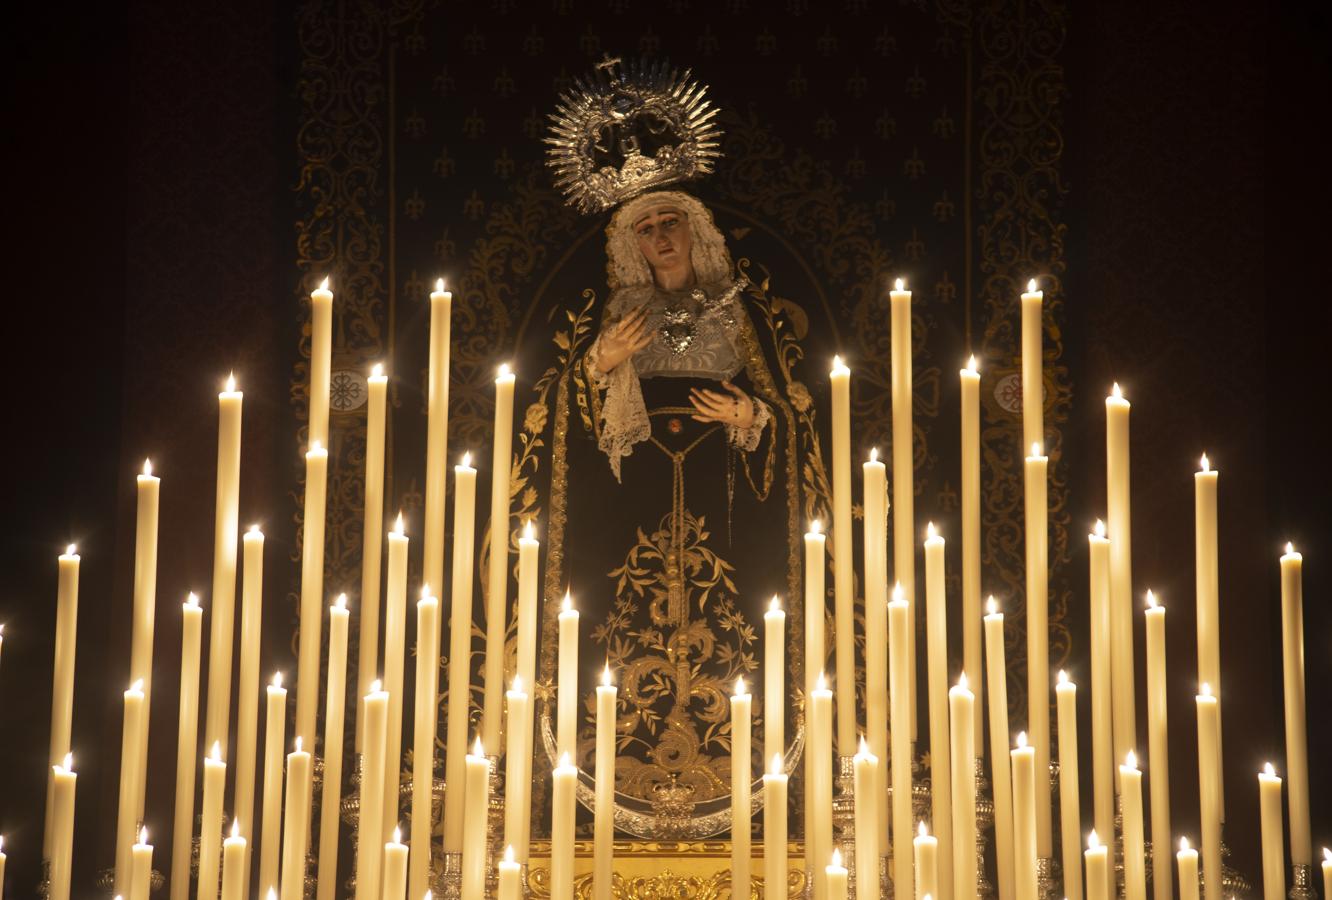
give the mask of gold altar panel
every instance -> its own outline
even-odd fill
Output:
[[[612,897],[618,900],[722,900],[736,896],[760,900],[763,896],[761,875],[753,877],[749,894],[733,895],[731,884],[729,840],[699,842],[616,842]],[[529,868],[529,883],[532,898],[548,898],[550,894],[550,842],[534,842]],[[578,842],[575,849],[575,897],[580,900],[592,897],[592,843]],[[800,897],[806,886],[803,842],[790,842],[788,846],[788,897]],[[760,873],[763,868],[762,843],[755,845],[751,871]]]

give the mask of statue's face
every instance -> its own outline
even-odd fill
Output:
[[[690,272],[693,268],[690,260],[691,236],[687,214],[675,205],[665,204],[649,209],[635,221],[633,226],[638,246],[660,283],[664,274],[678,275]]]

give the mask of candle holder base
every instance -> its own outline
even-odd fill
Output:
[[[36,895],[43,900],[47,900],[50,895],[51,860],[47,859],[43,859],[41,867],[41,879],[36,886]]]
[[[1056,900],[1055,888],[1057,883],[1056,863],[1052,857],[1039,857],[1037,861],[1037,897],[1041,900]]]
[[[894,900],[894,896],[893,883],[891,875],[892,871],[892,858],[891,854],[879,856],[880,864],[879,880],[880,886],[880,896],[886,900]]]
[[[441,855],[441,867],[437,870],[432,887],[433,896],[439,900],[462,900],[461,889],[461,882],[462,874],[461,870],[462,856],[461,852],[446,852]]]
[[[1316,900],[1317,896],[1314,886],[1314,867],[1310,864],[1292,864],[1292,884],[1288,896],[1289,900]]]
[[[837,762],[838,766],[836,778],[837,791],[833,798],[832,821],[835,836],[834,841],[839,847],[844,865],[850,874],[848,881],[848,899],[856,896],[855,871],[855,801],[854,786],[854,756],[839,756]]]
[[[94,886],[108,897],[116,896],[114,892],[114,879],[115,873],[114,868],[107,868],[99,872]],[[165,879],[163,873],[154,869],[150,873],[150,892],[157,892],[165,885]],[[45,897],[49,895],[49,884],[44,893],[39,886],[39,895]]]
[[[1246,878],[1238,871],[1230,866],[1229,859],[1231,851],[1223,839],[1221,846],[1222,872],[1222,888],[1223,896],[1236,900],[1250,896],[1253,888]]]
[[[976,852],[977,856],[976,881],[976,895],[984,900],[994,897],[995,888],[988,880],[985,863],[985,856],[987,841],[986,836],[994,820],[994,801],[988,796],[989,784],[985,776],[983,759],[977,757],[974,762],[976,809]]]
[[[486,892],[487,896],[496,896],[498,892],[498,863],[502,856],[504,805],[502,790],[503,785],[499,755],[488,755],[487,759],[489,768],[488,789],[487,831]]]

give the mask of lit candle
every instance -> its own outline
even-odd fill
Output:
[[[916,873],[916,888],[915,897],[919,900],[927,896],[934,897],[938,888],[938,839],[930,834],[924,821],[918,823],[918,834],[913,840],[913,851]]]
[[[525,686],[535,685],[538,576],[540,571],[538,557],[540,544],[535,538],[531,519],[525,523],[522,535],[519,540],[517,654],[517,672]],[[525,849],[519,845],[518,850],[520,862],[526,862]]]
[[[137,681],[123,694],[123,719],[118,813],[116,831],[116,850],[114,876],[115,892],[125,896],[130,895],[132,848],[137,832],[137,779],[140,741],[143,736],[144,698],[142,683]]]
[[[764,900],[787,900],[787,873],[788,859],[787,836],[787,797],[788,777],[784,772],[782,755],[773,753],[769,770],[763,776],[764,802],[763,836],[764,846]]]
[[[1199,900],[1200,890],[1199,877],[1199,862],[1197,850],[1191,848],[1187,838],[1181,837],[1179,844],[1180,848],[1176,855],[1180,892],[1180,900]]]
[[[300,598],[300,620],[298,644],[298,665],[295,733],[308,745],[314,746],[316,710],[319,684],[323,590],[323,568],[328,452],[321,444],[312,442],[306,456],[306,476],[304,509]]]
[[[830,378],[832,409],[832,474],[833,512],[832,529],[836,551],[833,558],[834,575],[835,661],[837,677],[836,694],[836,731],[838,756],[854,755],[856,741],[854,613],[855,593],[852,542],[852,507],[850,429],[850,370],[839,357],[834,357]]]
[[[328,613],[330,618],[324,742],[324,769],[321,784],[320,823],[317,871],[317,900],[333,900],[336,889],[343,758],[343,746],[349,618],[345,594],[340,594]]]
[[[522,891],[521,864],[516,861],[513,846],[506,846],[502,860],[498,864],[498,900],[522,900]]]
[[[1137,745],[1135,712],[1132,617],[1129,421],[1130,406],[1116,382],[1110,397],[1106,397],[1107,483],[1107,518],[1109,542],[1109,602],[1112,687],[1113,759],[1121,759]]]
[[[189,877],[176,877],[176,873],[189,872],[194,809],[199,697],[202,611],[194,594],[190,593],[182,608],[182,644],[179,682],[178,733],[171,872],[170,900],[186,900],[189,895]]]
[[[233,819],[230,836],[223,842],[222,885],[221,900],[243,900],[247,875],[245,863],[247,852],[247,841],[240,833],[238,819]],[[146,889],[139,900],[147,900],[148,895]]]
[[[1159,605],[1153,592],[1148,590],[1145,617],[1146,647],[1146,673],[1149,759],[1153,767],[1153,774],[1149,784],[1149,798],[1151,814],[1151,832],[1153,836],[1171,834],[1169,789],[1166,666],[1165,623],[1165,608]],[[1169,865],[1153,870],[1153,900],[1171,900],[1173,895],[1172,874]]]
[[[751,880],[751,728],[752,695],[747,690],[743,676],[736,680],[735,692],[730,699],[731,723],[731,795],[732,835],[731,870],[733,890],[747,893]]]
[[[946,598],[944,557],[945,541],[937,532],[933,523],[929,523],[924,544],[928,666],[929,725],[930,729],[931,820],[944,862],[940,869],[936,888],[926,891],[939,900],[951,900],[953,887],[952,782],[950,751],[951,742],[948,699]]]
[[[866,739],[862,737],[853,763],[854,783],[854,797],[856,893],[857,897],[877,897],[880,891],[879,870],[880,859],[878,826],[879,806],[875,801],[880,769],[879,758],[872,753]]]
[[[506,692],[507,717],[506,732],[506,757],[504,843],[516,851],[519,864],[524,864],[529,856],[530,807],[532,710],[529,696],[523,689],[525,684],[520,676],[515,676],[511,690]]]
[[[310,293],[311,313],[311,361],[309,391],[309,440],[326,446],[328,442],[330,385],[331,380],[332,308],[333,295],[329,288],[329,279],[325,277],[318,288]]]
[[[355,870],[356,887],[355,900],[374,900],[380,896],[382,855],[379,837],[383,831],[383,799],[387,728],[388,694],[377,681],[371,683],[371,692],[364,697],[362,711],[364,724],[359,814],[357,825],[357,850]]]
[[[1219,693],[1221,685],[1219,638],[1219,584],[1217,510],[1219,472],[1213,469],[1205,452],[1200,458],[1200,470],[1194,474],[1195,521],[1196,618],[1198,657],[1198,683],[1209,683]],[[1220,803],[1224,822],[1224,786],[1222,782]],[[1224,765],[1218,762],[1219,771],[1224,771]]]
[[[395,826],[391,840],[383,845],[383,890],[381,896],[384,900],[405,900],[407,889],[407,875],[409,855],[409,848],[401,842],[401,829]],[[482,897],[481,893],[472,894],[462,893],[466,897]]]
[[[955,686],[948,691],[951,743],[952,807],[951,812],[953,847],[951,864],[954,895],[960,900],[978,900],[976,840],[977,834],[975,777],[974,713],[975,698],[968,685],[967,674],[963,672]]]
[[[1114,809],[1115,801],[1112,708],[1112,661],[1110,598],[1110,542],[1105,536],[1105,523],[1098,519],[1093,532],[1089,536],[1089,596],[1091,684],[1091,721],[1093,816],[1095,830],[1109,843],[1114,844]]]
[[[409,858],[408,889],[412,897],[419,897],[428,887],[432,855],[431,844],[434,760],[436,731],[440,634],[439,600],[424,590],[417,604],[417,629],[413,755],[413,771],[432,773],[430,778],[412,778],[410,839],[413,850]]]
[[[252,525],[242,538],[243,549],[241,635],[239,658],[240,674],[237,701],[238,710],[234,817],[252,827],[257,818],[254,813],[256,768],[258,761],[257,736],[260,693],[259,668],[262,639],[263,563],[264,536],[257,525]],[[247,840],[245,872],[249,873],[249,861],[253,848]],[[242,881],[242,899],[248,895],[248,877]]]
[[[133,621],[130,680],[143,683],[144,710],[151,710],[152,658],[155,612],[160,480],[152,474],[151,461],[145,460],[142,473],[136,478],[137,498],[134,581],[133,590]],[[147,757],[150,717],[146,714],[141,717],[135,775],[135,821],[143,819],[146,788]]]
[[[76,783],[77,775],[72,769],[72,754],[67,754],[61,763],[52,768],[52,791],[50,840],[50,863],[49,900],[69,900],[72,869],[72,850]]]
[[[1036,279],[1031,279],[1021,297],[1022,385],[1023,435],[1023,446],[1028,447],[1038,443],[1044,443],[1043,418],[1044,389],[1043,380],[1042,321],[1043,291],[1037,290]]]
[[[558,618],[557,750],[560,755],[568,754],[571,759],[576,758],[577,715],[578,709],[578,641],[579,612],[572,605],[571,595],[566,591]]]
[[[0,833],[0,896],[3,896],[4,890],[4,880],[5,866],[7,857],[3,850],[4,837]],[[2,631],[2,626],[0,626],[0,631]]]
[[[1288,543],[1280,560],[1282,608],[1282,628],[1286,756],[1292,863],[1296,865],[1313,865],[1308,778],[1302,598],[1302,556]],[[1217,718],[1217,743],[1220,744],[1220,714],[1218,705]]]
[[[865,682],[866,730],[870,752],[884,763],[875,767],[876,784],[866,800],[873,809],[873,833],[877,834],[875,856],[887,855],[889,848],[889,810],[887,800],[888,720],[887,533],[887,504],[886,467],[878,459],[878,449],[872,449],[869,460],[863,464],[864,489],[865,629]]]
[[[832,740],[833,692],[827,688],[825,676],[821,673],[810,696],[808,719],[809,736],[806,749],[808,781],[806,799],[812,828],[807,839],[807,855],[814,860],[828,859],[832,849],[832,775],[833,759]],[[826,884],[815,878],[814,900],[827,900]],[[812,865],[809,871],[818,871]]]
[[[1284,866],[1284,831],[1281,806],[1282,796],[1282,779],[1276,775],[1272,765],[1268,762],[1258,774],[1260,808],[1263,884],[1264,900],[1284,900],[1286,892]]]
[[[785,749],[784,734],[784,723],[786,700],[784,693],[785,671],[785,635],[786,615],[775,594],[764,617],[765,638],[764,649],[764,743],[763,748],[765,755],[783,754]]]
[[[974,692],[979,695],[983,691],[982,642],[980,491],[980,462],[979,439],[980,430],[979,399],[980,378],[975,355],[968,358],[967,367],[959,371],[961,395],[961,479],[963,670],[972,674],[976,681]],[[973,744],[979,757],[984,758],[984,703],[976,703]]]
[[[235,389],[235,376],[229,376],[224,391],[218,394],[219,409],[214,546],[207,706],[205,720],[205,743],[226,745],[229,737],[230,691],[233,674],[232,657],[234,638],[234,609],[239,518],[238,514],[243,393]]]
[[[890,295],[893,489],[894,527],[894,577],[908,603],[907,641],[909,658],[914,662],[908,670],[910,684],[907,690],[910,703],[909,736],[913,744],[917,737],[914,606],[915,591],[914,552],[916,537],[914,521],[914,461],[911,292],[904,289],[903,279],[897,279]],[[902,720],[894,716],[895,729]]]
[[[829,900],[847,900],[848,894],[848,871],[842,864],[840,849],[834,848],[832,852],[830,864],[825,867],[825,890]]]
[[[1026,732],[1019,732],[1016,748],[1010,751],[1014,808],[1014,825],[1015,883],[1016,897],[1026,900],[1037,896],[1036,804],[1035,775],[1035,751],[1028,744]]]
[[[1219,741],[1218,700],[1212,693],[1210,685],[1203,683],[1196,701],[1198,738],[1200,801],[1202,840],[1202,858],[1207,900],[1221,900],[1222,867],[1221,854],[1221,815],[1218,784],[1220,780],[1218,746]]]
[[[371,839],[375,846],[388,840],[391,828],[398,822],[400,796],[398,786],[401,781],[403,710],[404,706],[407,602],[407,570],[410,539],[404,534],[403,518],[400,512],[387,539],[389,548],[386,585],[384,634],[385,640],[383,677],[379,684],[387,697],[384,743],[383,804],[377,831]],[[423,710],[432,729],[437,721],[437,709],[432,703],[431,710]],[[364,734],[361,747],[364,754]]]
[[[263,787],[262,792],[262,811],[259,880],[260,885],[274,885],[278,881],[281,828],[281,802],[284,776],[282,751],[285,744],[286,689],[282,687],[282,674],[277,672],[267,690]],[[183,845],[177,844],[172,853],[185,852],[184,865],[188,866],[189,840]],[[175,881],[185,881],[188,888],[188,879],[173,879],[173,899]],[[173,860],[173,872],[187,871],[176,867]],[[178,789],[177,804],[179,809],[181,793]]]
[[[382,364],[375,364],[367,381],[367,412],[361,585],[358,638],[358,668],[355,697],[364,696],[380,668],[379,656],[380,594],[383,535],[385,447],[386,435],[387,378],[384,374]],[[359,720],[355,730],[355,749],[359,754],[361,747],[361,731]]]
[[[1024,463],[1025,510],[1026,582],[1028,709],[1030,736],[1036,754],[1037,852],[1039,858],[1050,858],[1053,852],[1052,833],[1052,804],[1049,771],[1051,745],[1049,715],[1048,547],[1047,459],[1038,443],[1034,443]]]
[[[1322,869],[1324,889],[1324,898],[1332,897],[1332,849],[1324,847],[1323,850],[1323,860],[1321,865]]]
[[[820,520],[811,521],[810,530],[804,535],[805,561],[805,651],[804,655],[805,713],[807,728],[812,720],[812,696],[826,660],[826,602],[825,597],[826,541]],[[815,872],[818,861],[827,857],[817,855],[814,836],[816,831],[814,806],[806,801],[804,812],[806,872]],[[815,777],[811,750],[807,748],[804,759],[806,792],[810,791]],[[815,878],[815,891],[819,890],[819,879]]]
[[[551,844],[550,895],[553,900],[574,900],[574,850],[575,794],[578,771],[568,754],[563,754],[553,773]]]
[[[1099,841],[1096,829],[1092,829],[1088,841],[1088,849],[1084,852],[1086,885],[1088,900],[1110,900],[1108,887],[1111,877],[1108,862],[1108,848]]]
[[[908,644],[909,606],[899,583],[894,589],[888,608],[890,654],[890,698],[893,727],[891,733],[892,826],[893,846],[904,850],[912,830],[912,799],[911,744],[909,728],[895,727],[910,717],[909,670],[911,663]],[[914,896],[912,859],[906,852],[894,852],[893,884],[894,896],[905,899]]]
[[[424,499],[424,541],[423,580],[426,585],[443,586],[443,575],[447,442],[450,369],[451,294],[444,289],[443,279],[439,279],[430,297],[430,324],[427,399],[427,436],[426,483]]]
[[[145,826],[139,831],[138,840],[131,848],[131,873],[129,881],[128,897],[132,900],[148,900],[151,884],[153,846],[147,843],[147,830]],[[224,891],[223,900],[234,900],[226,896]],[[234,898],[239,900],[239,893]]]
[[[465,830],[462,845],[462,897],[483,897],[485,892],[487,839],[488,830],[484,825],[487,819],[489,803],[489,761],[486,757],[483,745],[478,735],[470,754],[465,758],[464,820],[475,826]]]
[[[1137,764],[1136,754],[1130,751],[1124,764],[1119,767],[1123,826],[1123,844],[1125,897],[1129,900],[1145,900],[1146,892],[1142,796],[1141,785],[1142,775]]]
[[[444,853],[461,852],[464,840],[465,798],[461,792],[448,790],[446,785],[461,785],[466,777],[466,754],[471,691],[470,672],[473,611],[473,566],[476,471],[470,464],[470,453],[464,453],[461,464],[455,467],[454,526],[448,679],[448,704],[446,719],[444,824]]]
[[[1082,885],[1078,855],[1081,832],[1076,699],[1076,685],[1069,680],[1066,671],[1059,670],[1055,689],[1057,711],[1061,828],[1061,838],[1064,875],[1064,892],[1067,900],[1082,900]],[[1158,872],[1156,881],[1162,880]]]
[[[512,460],[513,404],[515,376],[506,363],[500,366],[495,382],[495,409],[493,439],[489,552],[485,591],[486,630],[483,684],[482,738],[486,746],[499,748],[503,706],[504,648],[508,602],[508,569],[510,534],[510,480]]]
[[[80,558],[74,545],[70,543],[65,553],[58,557],[58,584],[49,751],[49,772],[61,765],[70,752],[70,743],[78,609],[78,593]],[[48,776],[43,848],[45,858],[52,859],[52,848],[54,817],[54,779]]]
[[[223,800],[226,776],[226,764],[222,759],[220,742],[215,742],[204,761],[200,832],[199,839],[198,896],[200,900],[217,898],[219,888],[220,845],[222,840],[223,813]]]
[[[1015,890],[1012,782],[1009,766],[1003,764],[1008,752],[1008,726],[1004,628],[1004,616],[999,611],[992,595],[987,600],[987,614],[984,618],[984,627],[992,756],[991,776],[994,803],[995,853],[999,900],[1016,900]]]
[[[614,782],[616,739],[617,688],[612,682],[608,662],[603,671],[601,684],[596,687],[595,786],[594,827],[594,900],[610,900],[613,874],[614,798]],[[735,698],[732,702],[733,718],[735,711]],[[739,752],[733,749],[733,757]]]

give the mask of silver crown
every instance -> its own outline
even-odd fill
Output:
[[[625,67],[620,59],[607,57],[597,64],[591,77],[575,80],[573,90],[562,94],[547,139],[547,165],[555,171],[555,183],[569,203],[585,213],[601,212],[646,191],[712,172],[712,163],[720,156],[719,143],[721,132],[714,121],[719,110],[703,99],[707,88],[692,79],[692,70],[677,71],[663,62],[638,61]]]

